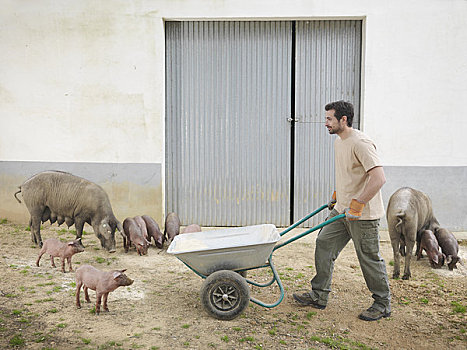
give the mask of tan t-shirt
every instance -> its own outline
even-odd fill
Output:
[[[353,129],[351,135],[343,141],[339,136],[335,141],[335,154],[336,188],[337,202],[335,208],[339,213],[344,212],[345,208],[348,208],[352,199],[358,197],[362,192],[368,180],[367,172],[373,168],[382,165],[376,151],[376,147],[371,139],[359,130]],[[365,206],[362,213],[361,220],[369,220],[380,219],[385,213],[381,194],[380,190]]]

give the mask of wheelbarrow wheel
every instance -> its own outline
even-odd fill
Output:
[[[240,315],[249,304],[250,296],[250,292],[248,284],[242,276],[235,272],[230,270],[221,270],[213,273],[206,278],[201,289],[201,301],[207,313],[216,318],[222,320],[231,320]]]

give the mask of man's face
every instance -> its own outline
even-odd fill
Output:
[[[325,125],[328,130],[329,134],[338,134],[344,131],[344,127],[346,124],[346,117],[342,117],[340,121],[339,122],[335,116],[334,117],[335,111],[336,110],[328,110],[330,111],[326,111]]]

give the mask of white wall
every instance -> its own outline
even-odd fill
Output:
[[[0,160],[116,162],[147,162],[164,163],[164,42],[163,19],[300,19],[352,17],[365,19],[363,83],[363,129],[376,140],[385,166],[467,166],[465,151],[467,143],[460,133],[467,128],[463,101],[467,100],[467,21],[467,0],[359,1],[333,0],[311,1],[255,0],[221,1],[182,0],[111,1],[0,0],[0,129]]]

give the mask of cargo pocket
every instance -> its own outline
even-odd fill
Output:
[[[361,248],[364,253],[370,254],[374,254],[379,252],[379,243],[378,226],[378,222],[362,222],[362,227],[361,225],[362,233],[361,244]]]

